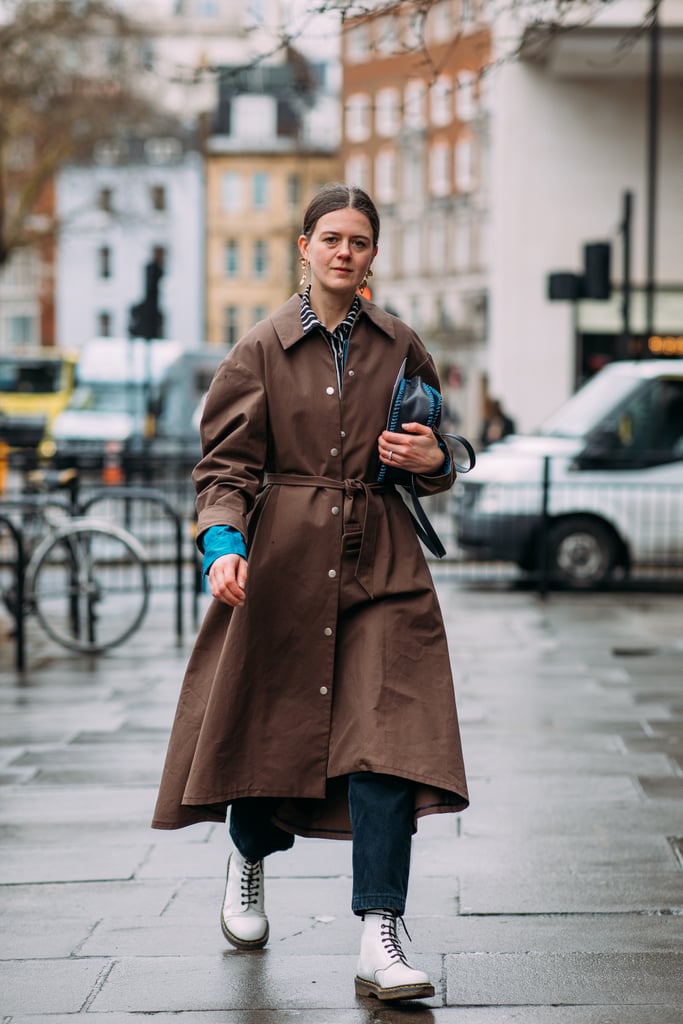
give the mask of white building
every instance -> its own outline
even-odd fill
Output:
[[[41,295],[45,293],[44,271],[37,253],[31,250],[20,250],[12,255],[6,266],[0,269],[0,352],[28,346],[38,346],[41,342]]]
[[[492,82],[492,232],[490,256],[492,301],[488,358],[491,394],[499,397],[522,431],[533,428],[572,393],[582,376],[610,354],[621,331],[622,239],[621,224],[624,192],[632,192],[634,205],[631,328],[636,336],[645,332],[643,288],[646,275],[648,94],[648,33],[634,34],[634,26],[641,25],[650,3],[615,0],[596,21],[565,34],[497,22],[499,56],[504,57],[521,41],[521,59],[504,59]],[[682,169],[683,2],[663,0],[660,13],[661,41],[656,239],[655,349],[664,335],[671,354],[683,354],[683,269],[680,240],[683,235]],[[547,274],[556,271],[583,272],[583,244],[603,240],[611,242],[613,295],[609,301],[548,301]]]
[[[60,174],[57,186],[57,211],[63,226],[58,243],[56,279],[57,344],[77,348],[95,336],[127,336],[130,307],[142,300],[144,293],[144,267],[156,253],[162,257],[165,272],[160,284],[160,306],[164,317],[163,336],[182,342],[187,348],[199,344],[204,335],[203,174],[200,154],[185,147],[178,137],[169,136],[103,144],[95,153],[95,161],[87,166],[70,167]]]

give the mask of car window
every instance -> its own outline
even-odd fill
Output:
[[[660,379],[647,382],[619,412],[612,427],[618,440],[614,454],[621,454],[637,465],[653,465],[683,459],[683,380],[671,379]]]

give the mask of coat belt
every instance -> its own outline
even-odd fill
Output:
[[[374,598],[374,584],[373,580],[375,544],[379,519],[384,512],[382,495],[394,490],[393,485],[373,483],[358,479],[339,480],[322,476],[290,474],[268,473],[265,481],[266,485],[304,487],[337,490],[353,501],[360,497],[363,502],[362,517],[359,517],[361,524],[361,542],[354,573],[355,577],[371,599]]]

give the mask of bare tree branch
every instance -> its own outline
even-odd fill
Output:
[[[6,262],[14,249],[46,240],[56,229],[55,219],[48,212],[36,219],[35,212],[45,192],[62,165],[90,154],[96,142],[130,129],[151,116],[153,107],[134,88],[140,77],[141,46],[145,38],[141,29],[124,17],[119,9],[105,0],[0,0],[0,227],[0,267]]]

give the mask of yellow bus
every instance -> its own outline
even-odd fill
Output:
[[[78,356],[76,352],[50,348],[28,348],[12,352],[0,352],[0,442],[13,451],[33,452],[48,458],[53,450],[50,434],[52,424],[68,403],[75,386],[75,372]]]

